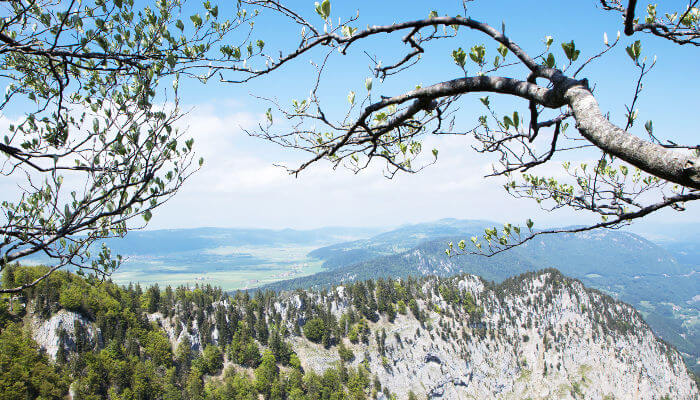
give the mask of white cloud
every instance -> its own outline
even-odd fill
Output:
[[[180,121],[180,126],[187,129],[189,135],[195,138],[196,151],[205,158],[204,167],[188,181],[178,194],[155,213],[148,229],[211,226],[233,227],[306,228],[325,226],[392,226],[449,217],[480,219],[519,223],[532,216],[538,226],[592,222],[585,217],[567,210],[554,213],[542,212],[533,201],[512,199],[501,187],[503,181],[498,178],[483,178],[491,169],[493,158],[473,152],[467,138],[458,136],[428,137],[424,144],[424,149],[439,148],[439,162],[416,174],[398,174],[392,181],[384,177],[382,163],[376,163],[358,174],[342,168],[334,170],[328,163],[319,162],[301,173],[298,178],[289,175],[285,169],[274,164],[297,166],[308,154],[286,150],[257,138],[249,137],[242,129],[253,129],[265,116],[247,111],[243,105],[232,100],[196,106]],[[539,172],[550,177],[560,175],[563,170],[555,163],[547,166]],[[7,178],[0,181],[0,191],[11,192],[16,182]],[[684,219],[700,219],[698,211],[692,208],[683,215]]]
[[[333,170],[328,163],[319,163],[302,172],[298,178],[289,175],[284,168],[272,165],[280,163],[295,166],[306,155],[285,150],[244,133],[241,128],[253,128],[262,116],[242,111],[242,107],[234,103],[223,107],[208,105],[195,108],[182,122],[189,126],[189,131],[195,138],[197,151],[205,157],[205,167],[188,182],[178,195],[156,213],[150,228],[165,228],[207,226],[291,227],[300,228],[335,225],[396,225],[448,217],[489,219],[518,222],[534,215],[550,221],[561,217],[561,213],[553,215],[540,212],[534,203],[512,199],[501,188],[503,181],[497,178],[483,179],[490,170],[490,159],[473,151],[465,137],[429,137],[423,148],[440,148],[439,162],[417,174],[400,174],[390,181],[382,173],[383,164],[377,163],[357,174],[342,168]]]

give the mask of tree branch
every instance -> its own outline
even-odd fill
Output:
[[[572,110],[576,121],[576,127],[583,136],[606,153],[616,156],[648,173],[689,188],[700,189],[700,163],[697,159],[644,140],[621,129],[613,124],[603,116],[594,97],[588,88],[580,86],[570,87],[563,95]]]

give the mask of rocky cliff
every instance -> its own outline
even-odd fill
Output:
[[[384,385],[401,398],[406,398],[410,390],[421,398],[476,399],[492,398],[513,399],[577,398],[594,399],[659,399],[666,395],[676,399],[698,399],[698,391],[679,355],[675,350],[657,339],[635,310],[600,293],[586,289],[581,283],[552,272],[545,272],[510,281],[496,287],[487,287],[475,276],[465,276],[455,280],[459,288],[472,294],[483,311],[482,317],[471,315],[462,307],[456,307],[434,290],[439,281],[431,280],[423,285],[427,299],[418,301],[420,308],[428,310],[428,318],[422,323],[411,315],[400,315],[391,323],[384,317],[368,326],[373,331],[387,332],[384,344],[372,341],[368,345],[345,343],[356,355],[354,364],[366,362]],[[305,366],[320,372],[338,361],[338,353],[298,337],[294,342],[294,348]],[[347,306],[341,290],[333,308],[341,314]]]
[[[163,331],[174,349],[186,336],[195,351],[202,349],[205,343],[219,344],[228,335],[226,326],[258,315],[253,335],[262,321],[269,326],[278,326],[305,369],[320,373],[341,363],[340,349],[345,348],[344,362],[347,367],[364,366],[385,389],[400,399],[408,398],[411,392],[419,398],[472,399],[496,398],[503,399],[699,399],[698,389],[677,351],[656,337],[636,310],[552,269],[515,277],[495,285],[469,274],[450,278],[427,277],[416,280],[379,281],[338,287],[322,292],[297,291],[279,294],[260,294],[253,300],[241,293],[210,304],[188,305],[176,303],[172,312],[147,314],[147,320]],[[55,358],[59,344],[75,341],[75,326],[84,326],[94,346],[99,347],[101,334],[95,323],[76,313],[60,311],[44,321],[35,319],[32,325],[35,340]],[[323,319],[322,330],[315,340],[305,326],[312,319]],[[265,341],[255,336],[263,348]],[[385,398],[380,390],[377,398]]]

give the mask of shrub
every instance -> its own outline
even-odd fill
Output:
[[[203,372],[212,375],[218,373],[222,369],[223,365],[223,355],[221,351],[218,346],[212,345],[207,345],[204,350],[202,355],[203,361]]]
[[[313,342],[318,343],[321,341],[326,332],[325,323],[319,318],[313,318],[306,322],[303,328],[303,332],[307,339]]]
[[[338,353],[341,359],[345,362],[346,362],[350,361],[354,359],[354,354],[352,350],[346,347],[342,341],[341,342],[338,348]]]

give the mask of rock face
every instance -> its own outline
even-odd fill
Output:
[[[36,317],[32,317],[32,334],[33,338],[46,352],[54,360],[63,341],[64,350],[73,351],[76,349],[77,334],[76,330],[83,328],[83,332],[87,335],[86,339],[92,344],[96,344],[100,347],[101,337],[99,330],[95,328],[91,322],[79,313],[63,310],[59,310],[47,320],[41,320]]]
[[[518,281],[517,285],[488,288],[477,277],[467,276],[459,278],[458,286],[472,293],[484,311],[480,321],[457,307],[452,307],[439,295],[432,294],[433,308],[425,325],[410,315],[400,315],[391,323],[384,318],[369,326],[373,332],[386,331],[383,352],[373,339],[368,344],[344,342],[355,354],[354,367],[363,361],[382,383],[400,398],[407,398],[410,391],[422,398],[467,399],[501,398],[506,399],[659,399],[666,395],[674,399],[698,399],[698,390],[677,351],[657,339],[634,309],[597,292],[586,289],[580,282],[565,278],[557,273],[545,272]],[[339,360],[337,352],[298,338],[293,343],[304,367],[321,372]],[[432,284],[425,284],[425,292],[432,291]],[[427,308],[426,301],[420,301],[421,308]]]
[[[188,328],[186,324],[177,319],[164,317],[162,313],[158,312],[145,315],[149,321],[158,325],[164,331],[171,343],[173,350],[185,339],[189,340],[192,351],[203,351],[205,346],[202,343],[202,332],[198,324],[197,320],[192,321],[192,326]],[[219,331],[215,326],[210,333],[211,343],[217,345],[219,344]],[[212,309],[229,307],[230,305],[228,301],[212,303]],[[182,310],[178,308],[175,314],[182,313]],[[209,320],[213,321],[213,315],[208,315]]]

